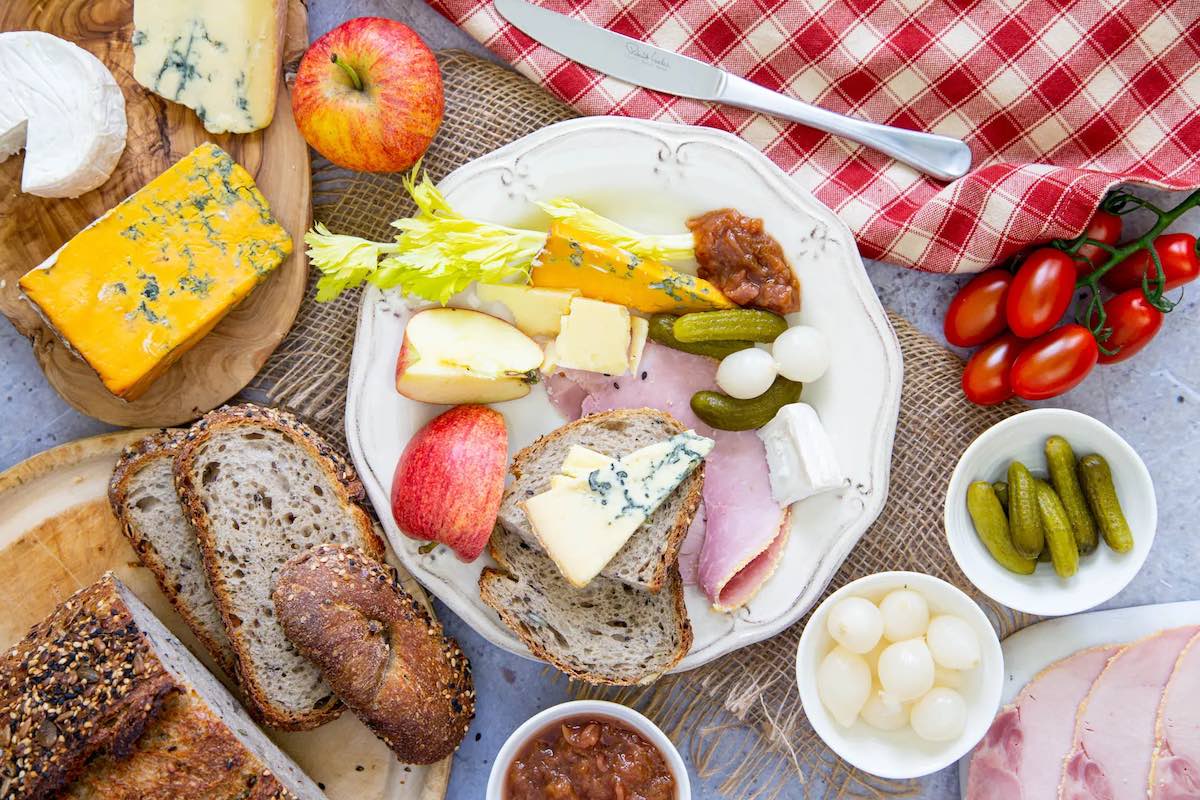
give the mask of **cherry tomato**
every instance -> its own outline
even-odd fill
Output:
[[[1197,237],[1184,233],[1173,233],[1157,237],[1153,244],[1162,264],[1165,276],[1165,290],[1171,290],[1200,277],[1200,259],[1197,254]],[[1157,273],[1156,268],[1148,250],[1143,249],[1138,251],[1116,266],[1101,278],[1101,282],[1114,292],[1140,287],[1144,273],[1152,283]]]
[[[1074,259],[1060,250],[1046,247],[1035,250],[1027,257],[1016,273],[1006,299],[1006,317],[1010,330],[1023,338],[1033,338],[1049,331],[1062,317],[1072,301],[1077,274]]]
[[[944,331],[947,341],[954,345],[962,347],[974,347],[995,337],[1006,329],[1005,308],[1005,299],[1013,279],[1012,274],[1002,269],[990,269],[976,276],[960,288],[950,303],[944,322]]]
[[[1122,220],[1120,216],[1103,211],[1097,211],[1084,232],[1087,238],[1110,245],[1115,245],[1120,238],[1122,230]],[[1088,263],[1076,261],[1076,266],[1080,276],[1089,272],[1103,264],[1108,258],[1108,252],[1094,245],[1084,244],[1077,250],[1077,255],[1085,259]]]
[[[1144,348],[1160,329],[1163,322],[1163,313],[1151,305],[1140,287],[1121,292],[1105,302],[1106,324],[1113,331],[1104,344],[1105,349],[1118,351],[1111,355],[1100,352],[1099,363],[1110,364],[1125,360]]]
[[[1006,332],[972,354],[965,367],[962,378],[962,385],[965,396],[972,402],[981,405],[993,405],[1013,397],[1013,391],[1010,380],[1011,367],[1028,341]]]
[[[1016,359],[1010,377],[1014,393],[1025,400],[1039,400],[1057,396],[1078,385],[1098,362],[1099,350],[1096,341],[1088,329],[1080,325],[1072,323],[1056,329],[1029,343]]]

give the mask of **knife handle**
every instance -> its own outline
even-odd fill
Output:
[[[939,180],[954,180],[969,172],[972,156],[969,147],[963,141],[942,135],[915,131],[879,124],[833,112],[789,97],[734,75],[726,75],[726,79],[718,94],[719,101],[724,103],[801,123],[833,135],[852,140],[885,154]]]

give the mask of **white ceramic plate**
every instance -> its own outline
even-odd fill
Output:
[[[714,208],[731,207],[765,220],[767,230],[779,240],[802,282],[803,310],[793,318],[825,330],[832,345],[832,365],[827,375],[804,390],[804,400],[815,406],[831,436],[848,479],[846,490],[805,500],[794,509],[791,535],[777,574],[748,605],[731,614],[713,612],[700,590],[690,586],[685,596],[695,635],[693,649],[678,667],[685,670],[777,633],[800,618],[816,599],[855,543],[884,506],[901,383],[901,351],[845,225],[753,148],[733,136],[712,130],[597,116],[547,127],[456,170],[439,185],[452,205],[463,214],[504,224],[547,227],[548,222],[530,201],[567,196],[630,227],[651,233],[683,232],[686,218]],[[489,641],[514,653],[529,653],[478,596],[477,579],[488,558],[465,565],[443,547],[425,556],[394,524],[388,503],[394,466],[411,435],[446,407],[417,403],[400,396],[394,388],[394,369],[410,307],[398,296],[370,288],[363,297],[349,381],[345,428],[351,454],[394,549],[418,580]],[[565,423],[538,386],[528,397],[495,406],[506,416],[512,453]],[[470,306],[472,292],[454,302]]]
[[[882,572],[860,578],[835,591],[817,608],[803,631],[797,650],[796,676],[803,707],[808,720],[825,743],[844,760],[866,772],[888,779],[908,779],[927,775],[951,765],[976,745],[992,723],[999,705],[1005,667],[997,634],[981,608],[958,588],[934,576],[912,572]],[[980,646],[981,662],[975,669],[962,673],[963,685],[958,689],[966,701],[967,719],[963,732],[955,740],[931,743],[920,738],[908,727],[889,733],[872,728],[860,719],[847,729],[836,722],[819,699],[816,676],[820,663],[836,644],[827,630],[829,612],[838,602],[849,597],[864,597],[878,604],[890,591],[911,587],[925,597],[932,616],[951,613],[967,622],[976,633]]]
[[[1011,703],[1017,695],[1033,678],[1050,664],[1081,650],[1109,644],[1129,643],[1161,630],[1200,623],[1200,601],[1188,601],[1091,612],[1042,622],[1023,629],[1004,640],[1000,645],[1004,655],[1005,673],[1001,704]],[[965,797],[970,758],[970,753],[959,761],[960,792]]]
[[[1027,411],[1001,421],[980,435],[964,452],[949,481],[943,519],[953,556],[969,580],[989,597],[1013,609],[1041,616],[1060,616],[1081,612],[1107,601],[1127,586],[1143,565],[1153,544],[1157,522],[1157,509],[1152,478],[1137,452],[1112,429],[1090,416],[1068,409],[1043,408]],[[1039,564],[1032,575],[1017,575],[998,565],[979,539],[966,507],[966,489],[973,480],[1004,481],[1010,461],[1019,460],[1036,476],[1046,477],[1045,440],[1055,434],[1065,437],[1078,457],[1097,452],[1108,461],[1120,503],[1134,536],[1134,549],[1121,555],[1101,543],[1093,553],[1081,557],[1076,575],[1068,579],[1059,578],[1050,563]]]

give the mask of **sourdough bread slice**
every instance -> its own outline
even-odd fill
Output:
[[[382,560],[385,547],[359,504],[365,493],[354,472],[319,436],[287,413],[250,404],[211,411],[189,430],[174,465],[176,486],[186,516],[197,533],[209,582],[235,655],[239,681],[253,714],[266,724],[288,730],[309,730],[335,718],[342,709],[316,666],[299,654],[276,619],[271,595],[281,568],[289,558],[317,544],[330,543],[354,546],[373,559]]]
[[[669,414],[655,409],[644,408],[608,411],[587,416],[563,426],[537,440],[516,454],[510,469],[514,479],[505,490],[499,514],[500,525],[536,549],[539,543],[520,504],[529,498],[548,489],[550,478],[559,472],[571,446],[579,445],[615,458],[682,433],[686,429]],[[625,583],[635,588],[658,592],[667,582],[670,569],[677,561],[679,549],[701,500],[704,469],[703,462],[663,502],[636,531],[601,572],[601,576]]]
[[[531,652],[569,675],[589,683],[620,685],[648,684],[676,665],[691,648],[692,631],[684,603],[682,582],[676,565],[670,565],[661,591],[653,593],[599,576],[581,590],[570,585],[549,558],[519,537],[501,528],[494,533],[488,547],[501,569],[484,568],[479,581],[481,599],[500,615],[501,620],[521,638]]]
[[[239,797],[254,800],[324,800],[323,792],[255,726],[240,705],[219,682],[120,580],[110,573],[66,600],[0,659],[0,718],[4,735],[0,749],[0,796],[7,798],[78,798],[94,800]]]
[[[194,531],[185,518],[176,493],[173,475],[173,464],[186,432],[164,430],[150,435],[127,447],[120,456],[109,485],[108,497],[114,514],[142,564],[153,573],[161,590],[218,664],[230,677],[234,677],[234,656],[206,576],[201,550]]]

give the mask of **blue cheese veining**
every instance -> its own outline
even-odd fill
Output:
[[[166,99],[193,109],[210,133],[248,133],[268,126],[273,118],[279,86],[287,0],[136,0],[134,8],[134,78],[143,86]]]
[[[523,506],[535,536],[568,581],[576,586],[586,586],[617,553],[630,537],[711,451],[714,441],[688,430],[668,440],[650,445],[628,455],[613,459],[579,446],[572,447],[559,475],[552,477],[550,489],[527,500]]]

